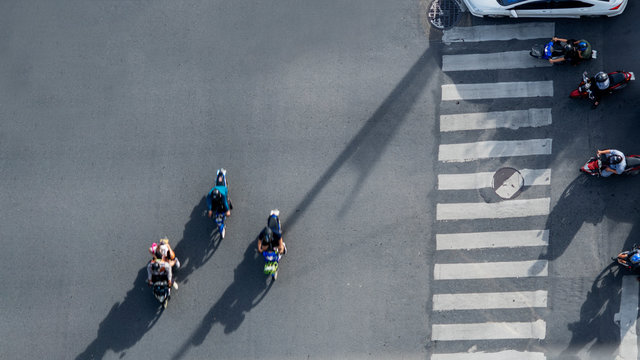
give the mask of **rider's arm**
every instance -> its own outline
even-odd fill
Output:
[[[147,266],[147,272],[148,276],[147,281],[148,282],[150,283],[152,279],[152,274],[151,270],[152,262],[149,262]]]
[[[260,237],[258,240],[258,246],[257,244],[258,250],[258,251],[262,253],[262,252],[267,249],[264,249],[262,246],[262,240]]]
[[[552,39],[554,41],[558,41],[565,42],[569,41],[567,39],[559,38],[554,36]]]
[[[212,196],[211,196],[213,189],[211,189],[207,195],[206,197],[208,210],[211,211],[212,209]]]
[[[171,285],[173,280],[171,267],[167,262],[163,262],[162,266],[164,266],[166,272],[169,285]]]
[[[284,244],[283,239],[281,236],[278,243],[278,252],[281,254],[285,253],[284,252]]]

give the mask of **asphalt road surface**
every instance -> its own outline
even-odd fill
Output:
[[[614,359],[622,338],[614,318],[621,308],[622,273],[609,266],[610,257],[638,242],[636,178],[594,179],[576,171],[599,148],[614,147],[630,153],[640,153],[636,138],[640,87],[636,81],[592,111],[587,102],[567,98],[584,71],[640,70],[640,51],[634,46],[638,5],[631,1],[623,15],[612,19],[564,20],[483,20],[464,16],[458,27],[535,24],[535,28],[560,36],[588,38],[599,52],[598,58],[576,67],[567,66],[491,69],[496,63],[485,61],[478,70],[448,69],[456,55],[501,53],[501,61],[541,39],[442,43],[442,33],[425,25],[425,1],[102,1],[3,1],[0,6],[0,233],[3,285],[0,295],[0,359],[469,359],[483,352],[524,359]],[[149,245],[167,235],[183,265],[177,273],[178,288],[163,313],[145,283]],[[443,116],[541,109],[548,123],[501,128],[444,130]],[[256,239],[273,208],[279,208],[288,249],[275,284],[262,275],[263,261],[255,249]],[[504,166],[523,171],[526,187],[512,200],[500,200],[487,187],[454,189],[459,175],[493,172]],[[220,241],[205,213],[205,197],[219,167],[227,168],[234,208],[224,240]],[[519,81],[539,85],[542,94],[489,99],[477,85]],[[485,305],[479,295],[494,290],[516,294],[511,305]],[[514,141],[540,152],[534,155],[493,157],[498,144],[508,154]],[[493,143],[486,159],[478,145],[457,158],[458,144]],[[523,263],[525,275],[499,278],[493,265],[511,261],[502,271],[515,274]],[[456,247],[451,240],[464,233],[474,233],[473,242]],[[511,244],[496,231],[518,232]],[[543,171],[534,185],[526,183],[535,171]]]
[[[0,359],[178,359],[425,358],[427,353],[431,231],[434,209],[428,195],[434,190],[435,108],[439,95],[439,58],[433,50],[416,1],[293,1],[5,1],[0,4],[0,184],[0,233],[4,282],[1,293]],[[149,244],[168,235],[183,266],[176,275],[179,288],[163,313],[144,282]],[[255,240],[272,208],[279,208],[289,252],[282,261],[278,281],[271,285],[262,272],[263,261],[255,251]],[[206,196],[218,167],[227,168],[234,208],[224,241],[217,241],[210,221],[203,217]]]

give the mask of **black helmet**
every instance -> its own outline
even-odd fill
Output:
[[[569,43],[566,43],[564,46],[564,51],[567,53],[571,52],[573,50],[573,46]]]
[[[152,270],[154,271],[158,271],[160,267],[160,264],[157,262],[153,262],[152,265]]]
[[[612,164],[616,164],[620,163],[623,159],[622,156],[616,155],[611,155],[609,158],[609,163]]]
[[[596,74],[595,77],[596,82],[599,89],[604,90],[605,90],[609,87],[610,83],[608,75],[604,72],[601,71]]]
[[[216,188],[214,188],[214,190],[212,192],[212,196],[214,199],[218,199],[222,196],[221,195],[220,191]]]

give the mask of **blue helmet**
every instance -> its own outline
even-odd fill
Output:
[[[631,262],[635,264],[640,263],[640,254],[637,253],[633,255],[630,260],[631,260]]]
[[[583,51],[587,49],[588,47],[588,46],[587,42],[583,41],[580,41],[577,46],[577,47],[579,51]]]

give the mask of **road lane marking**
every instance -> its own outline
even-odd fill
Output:
[[[484,141],[468,143],[444,144],[439,145],[438,160],[444,162],[466,162],[479,159],[539,155],[550,155],[552,152],[552,139],[547,138],[545,139],[513,140],[507,141]]]
[[[503,278],[542,277],[548,276],[548,262],[545,260],[532,260],[528,261],[503,262],[469,263],[439,264],[434,264],[434,280],[441,280],[476,279]]]
[[[493,172],[483,172],[479,173],[453,174],[438,174],[438,190],[466,190],[487,188],[491,188],[494,174]],[[519,171],[523,177],[525,186],[537,186],[550,185],[551,169],[521,169]]]
[[[432,340],[444,341],[457,340],[483,340],[506,339],[544,339],[546,335],[546,323],[542,320],[538,320],[534,322],[493,322],[481,323],[459,324],[436,324],[432,325]]]
[[[505,350],[505,351],[489,353],[479,352],[474,352],[439,354],[434,354],[431,356],[431,360],[515,360],[513,359],[522,360],[546,360],[544,353],[536,352],[523,352],[512,350]]]
[[[436,234],[436,250],[454,250],[473,249],[496,248],[509,248],[539,246],[547,246],[549,242],[549,230],[524,230],[522,231],[477,232],[470,233]]]
[[[455,27],[444,31],[442,40],[445,44],[449,44],[453,42],[470,42],[493,41],[503,41],[516,39],[518,40],[541,39],[549,39],[555,35],[555,23],[535,22],[537,23],[526,23],[510,25],[489,25],[465,27]]]
[[[538,127],[547,126],[552,123],[551,108],[534,108],[526,110],[516,110],[497,112],[471,113],[443,115],[440,116],[440,131],[444,132],[474,130],[483,130],[500,128],[517,129],[525,127]]]
[[[516,69],[542,67],[549,67],[554,65],[550,62],[529,56],[529,50],[522,50],[518,51],[508,51],[497,53],[473,54],[443,55],[442,62],[442,71],[446,72],[459,71],[492,70],[505,69]]]
[[[620,322],[620,343],[618,356],[615,360],[638,360],[638,341],[636,328],[637,324],[638,311],[639,293],[640,285],[635,275],[625,275],[622,279],[622,286],[620,308],[620,312],[616,316]]]
[[[553,97],[553,81],[532,81],[530,82],[505,82],[487,83],[465,84],[445,84],[441,86],[442,92],[442,101],[469,100],[508,98],[543,97]]]
[[[466,310],[493,309],[505,309],[547,307],[547,291],[541,290],[536,291],[506,292],[484,293],[437,294],[433,296],[433,311]]]
[[[445,204],[441,203],[437,204],[437,220],[458,220],[481,219],[512,218],[549,215],[550,198],[539,198],[537,199],[531,199],[511,200],[492,203],[451,203]]]

